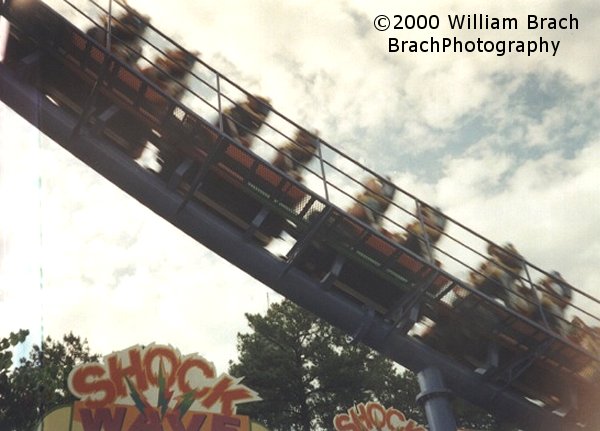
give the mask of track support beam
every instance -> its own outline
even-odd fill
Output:
[[[422,406],[425,411],[430,431],[456,431],[457,428],[456,423],[450,402],[451,392],[445,387],[440,370],[434,367],[428,367],[419,372],[417,376],[419,385],[421,390],[417,397],[417,402]]]

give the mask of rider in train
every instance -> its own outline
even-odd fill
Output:
[[[185,79],[189,75],[197,57],[197,52],[191,52],[181,49],[167,50],[165,54],[157,59],[154,64],[141,69],[141,73],[154,83],[164,92],[168,95],[177,100],[181,98],[185,91]],[[148,136],[145,128],[135,127],[131,127],[130,119],[126,116],[122,116],[113,122],[112,126],[118,128],[119,132],[129,143],[128,154],[134,159],[140,158],[145,148]],[[153,105],[160,109],[168,101],[163,97],[149,93],[145,96]]]
[[[433,207],[421,202],[419,205],[421,217],[417,217],[417,219],[406,227],[406,232],[400,233],[392,233],[382,228],[384,234],[418,255],[428,258],[433,251],[430,247],[433,247],[440,239],[444,231],[447,224],[447,219],[438,207]],[[436,261],[439,267],[440,264]]]
[[[355,198],[355,203],[348,211],[349,214],[363,221],[377,230],[381,229],[383,215],[388,208],[394,197],[396,190],[395,186],[391,182],[389,177],[381,178],[373,177],[363,182],[364,191]]]
[[[600,358],[600,327],[596,326],[594,327],[587,324],[580,318],[576,316],[571,321],[567,335],[570,340],[592,354],[596,357]],[[579,370],[578,374],[590,381],[598,381],[600,378],[600,362],[596,361],[591,361],[588,365]]]
[[[271,110],[271,103],[269,99],[261,96],[253,95],[248,95],[246,101],[235,105],[223,111],[222,120],[223,131],[234,141],[247,148],[251,148],[252,140],[263,124]],[[174,147],[169,150],[163,148],[159,151],[158,160],[161,166],[160,174],[165,179],[169,178],[176,168],[182,161],[182,156]],[[213,126],[219,130],[220,124],[218,120]],[[191,169],[187,174],[193,177]],[[182,91],[184,87],[178,86]],[[210,141],[214,138],[206,138]]]
[[[570,328],[570,324],[565,320],[565,310],[571,304],[573,293],[571,286],[566,282],[559,272],[553,271],[540,281],[539,285],[542,291],[541,300],[541,305],[547,322],[551,329],[564,336],[568,336]],[[539,320],[542,316],[537,316]]]
[[[362,182],[363,191],[354,198],[354,204],[346,211],[351,215],[357,219],[362,221],[376,230],[380,230],[384,213],[388,208],[395,194],[395,187],[390,181],[390,177],[371,177]],[[328,268],[335,257],[334,251],[325,247],[319,247],[303,254],[297,261],[300,267],[304,267],[304,270],[311,274],[321,276]],[[351,235],[357,234],[357,226],[352,222],[353,228],[349,228],[349,226],[344,226],[344,233]],[[318,213],[314,212],[311,217],[316,217]]]
[[[168,49],[165,54],[156,60],[154,65],[149,66],[141,70],[142,74],[148,78],[153,82],[164,92],[176,100],[181,98],[185,91],[185,80],[189,75],[196,61],[198,55],[197,51],[189,52],[183,49]]]
[[[302,181],[302,170],[312,159],[318,151],[320,145],[320,141],[318,136],[318,132],[309,132],[304,129],[298,129],[293,140],[282,147],[278,149],[278,153],[272,162],[272,165],[294,177],[298,181]]]
[[[115,17],[111,21],[111,36],[110,41],[111,51],[118,57],[128,64],[134,64],[140,56],[141,50],[141,37],[150,22],[150,17],[142,14],[136,10],[126,5],[123,13]],[[102,45],[106,45],[107,39],[107,30],[110,18],[106,15],[101,18],[102,27],[95,26],[86,32],[86,34]]]
[[[501,247],[490,243],[487,247],[488,257],[477,269],[470,272],[468,280],[471,286],[485,294],[503,301],[506,306],[518,310],[529,317],[535,312],[534,307],[533,295],[530,289],[525,287],[521,281],[521,274],[524,269],[523,258],[511,242]],[[454,288],[455,298],[452,305],[458,306],[478,298],[471,295],[469,291],[461,288]]]
[[[522,256],[510,242],[501,247],[494,244],[489,244],[487,250],[490,258],[481,264],[478,271],[474,271],[469,274],[469,280],[474,287],[489,295],[505,300],[506,298],[506,290],[515,291],[518,280],[524,268]]]
[[[223,128],[225,133],[236,142],[247,148],[252,147],[252,140],[254,136],[259,130],[265,121],[272,108],[270,99],[261,96],[253,95],[248,95],[247,100],[228,109],[223,114]]]
[[[513,245],[509,243],[502,248],[490,243],[488,249],[491,259],[483,263],[478,272],[471,272],[469,278],[474,287],[489,295],[503,300],[506,306],[515,310],[526,316],[542,322],[546,321],[551,329],[563,336],[567,336],[569,324],[565,319],[565,309],[570,305],[572,298],[572,289],[557,271],[552,272],[537,283],[541,291],[541,312],[537,305],[535,294],[531,288],[525,286],[520,280],[520,276],[524,268],[523,259]]]

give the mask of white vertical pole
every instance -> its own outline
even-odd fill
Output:
[[[109,0],[108,14],[108,18],[107,27],[108,25],[106,40],[106,46],[108,51],[110,52],[111,48],[111,41],[112,21],[112,0]]]
[[[2,16],[0,16],[0,63],[3,62],[5,56],[7,43],[8,42],[10,25],[8,21]]]

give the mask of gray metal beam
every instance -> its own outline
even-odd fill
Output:
[[[430,431],[456,431],[456,424],[450,400],[451,398],[451,392],[445,387],[442,375],[438,369],[429,367],[420,371],[417,376],[421,391],[417,397],[417,402],[422,405],[425,411]]]
[[[367,328],[360,328],[367,310],[331,290],[323,289],[319,282],[274,256],[253,242],[244,240],[244,233],[195,202],[190,202],[178,211],[184,197],[168,189],[166,184],[155,175],[142,168],[106,140],[93,134],[84,124],[77,139],[68,140],[78,120],[54,105],[30,86],[20,81],[6,65],[0,63],[0,99],[44,133],[112,182],[162,217],[216,253],[274,290],[349,334],[361,333],[361,341],[407,368],[417,373],[430,367],[439,369],[447,386],[457,395],[501,418],[508,419],[527,430],[566,431],[580,429],[565,419],[532,403],[523,397],[506,391],[485,381],[472,370],[460,365],[416,340],[401,334],[379,316],[374,316]]]

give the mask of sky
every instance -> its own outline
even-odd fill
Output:
[[[130,0],[130,4],[152,17],[152,23],[186,47],[200,51],[203,60],[250,91],[269,96],[278,111],[310,129],[317,129],[325,140],[377,172],[391,175],[396,184],[426,201],[440,206],[448,215],[498,243],[511,242],[535,265],[560,271],[573,286],[600,297],[600,141],[600,46],[597,31],[600,26],[600,4],[595,0],[568,0],[484,2],[469,0],[428,0],[421,2],[338,0],[223,0],[219,2],[176,1]],[[5,107],[0,107],[0,337],[24,327],[30,329],[34,340],[42,335],[58,338],[69,331],[88,339],[92,351],[105,354],[136,344],[169,343],[186,353],[198,352],[215,363],[217,370],[226,371],[228,361],[236,358],[236,333],[248,331],[243,313],[262,313],[280,297],[170,225],[75,159]],[[465,40],[516,41],[560,40],[557,52],[531,54],[388,52],[388,38],[419,41],[447,37]],[[518,29],[460,30],[449,28],[448,14],[517,18]],[[376,31],[373,19],[383,13],[396,25],[395,14],[438,16],[438,29]],[[527,14],[557,18],[573,16],[578,19],[578,29],[527,29]]]

